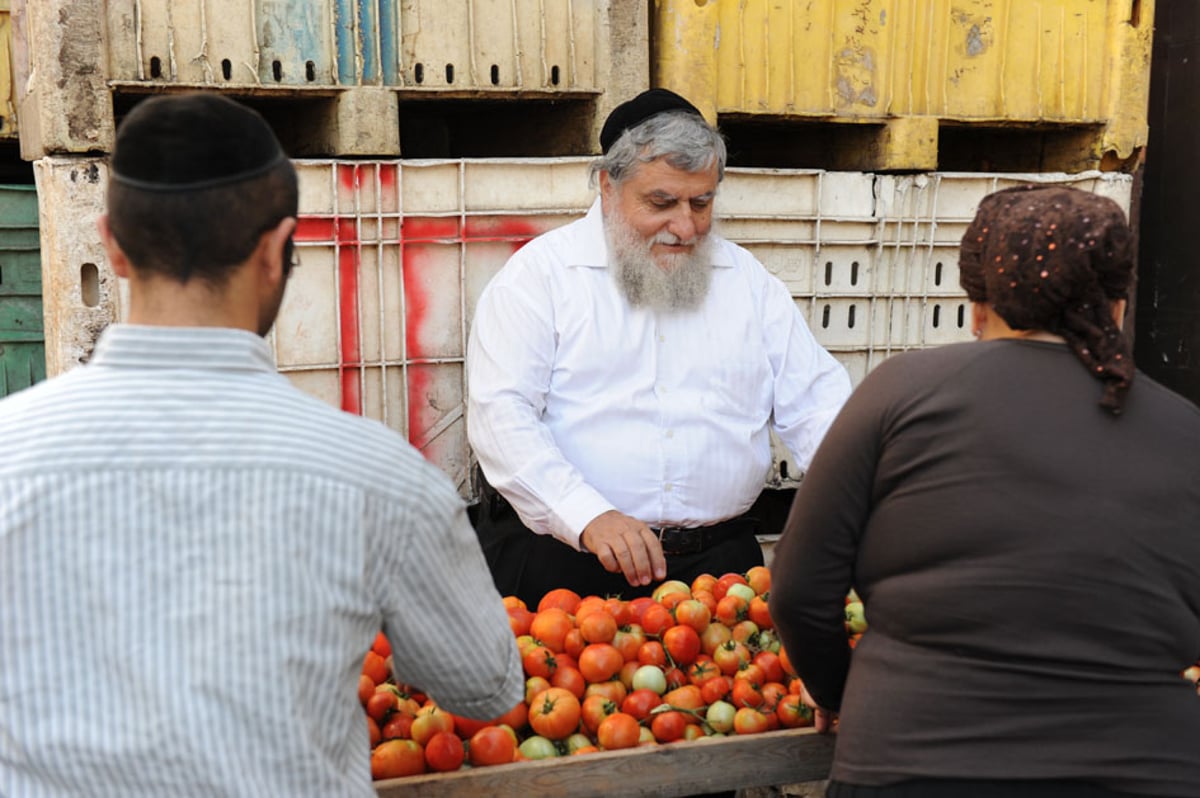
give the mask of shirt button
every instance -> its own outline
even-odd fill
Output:
[[[665,341],[665,336],[659,334],[658,339],[659,343],[664,343]]]
[[[665,437],[669,439],[673,438],[674,434],[673,430],[669,429],[664,432]]]
[[[664,492],[671,492],[673,487],[671,483],[666,483],[664,486]]]

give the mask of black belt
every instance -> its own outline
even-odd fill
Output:
[[[756,534],[758,529],[758,519],[746,515],[738,517],[707,526],[688,529],[674,526],[660,527],[652,527],[662,546],[664,554],[670,555],[693,554],[699,553],[718,543],[746,534]]]

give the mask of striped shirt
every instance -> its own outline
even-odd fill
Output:
[[[299,391],[275,371],[264,339],[242,330],[114,326],[105,331],[90,364],[0,401],[0,796],[92,795],[372,795],[366,722],[356,692],[364,655],[381,627],[392,642],[398,679],[422,687],[450,711],[487,719],[511,709],[523,696],[523,674],[510,626],[459,498],[449,479],[383,425],[333,409]]]

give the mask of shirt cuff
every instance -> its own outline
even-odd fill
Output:
[[[603,513],[616,508],[591,487],[584,485],[571,492],[555,509],[555,514],[559,520],[561,539],[573,546],[578,550],[582,550],[580,539],[582,532],[591,521]]]

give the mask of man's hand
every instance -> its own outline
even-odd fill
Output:
[[[580,542],[584,549],[596,555],[603,567],[609,572],[622,573],[630,585],[641,586],[666,579],[666,563],[660,542],[647,525],[638,520],[612,509],[593,519],[582,532]]]

